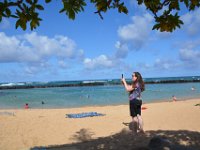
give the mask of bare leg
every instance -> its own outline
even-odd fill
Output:
[[[137,115],[138,122],[139,126],[139,131],[144,133],[143,126],[143,121],[141,116],[139,115]]]
[[[139,125],[138,118],[136,117],[132,117],[133,125],[133,129],[136,134],[137,132],[138,127],[139,129]]]

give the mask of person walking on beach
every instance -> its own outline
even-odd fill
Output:
[[[143,125],[143,121],[141,115],[141,108],[142,104],[141,93],[142,92],[145,90],[145,85],[142,77],[140,73],[138,72],[133,72],[132,77],[132,84],[130,85],[128,85],[124,77],[123,76],[121,80],[127,92],[129,92],[129,98],[130,114],[131,118],[132,116],[132,121],[134,126],[134,130],[135,132],[139,132],[144,133]]]

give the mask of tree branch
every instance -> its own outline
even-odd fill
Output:
[[[98,13],[101,19],[103,20],[103,16],[101,15],[101,11],[100,10],[93,13]]]
[[[112,1],[113,0],[108,0],[107,4],[108,8],[110,8],[110,4]]]
[[[23,0],[19,0],[16,2],[10,2],[7,4],[7,8],[10,7],[16,6],[19,7],[23,12],[24,10],[21,5],[23,2]]]

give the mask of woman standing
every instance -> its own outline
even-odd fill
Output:
[[[142,103],[141,92],[143,92],[145,89],[145,85],[142,77],[140,73],[138,72],[133,72],[132,77],[132,84],[130,85],[128,85],[125,79],[125,78],[122,77],[122,82],[127,92],[129,92],[129,98],[130,114],[131,118],[132,116],[132,121],[134,126],[134,130],[140,132],[144,133],[143,126],[143,121],[141,115],[141,107]]]

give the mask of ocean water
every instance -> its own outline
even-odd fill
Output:
[[[29,103],[30,108],[70,108],[75,107],[94,106],[115,105],[124,104],[128,104],[128,94],[124,88],[121,84],[103,84],[105,85],[85,86],[80,86],[58,87],[39,88],[17,89],[8,89],[0,90],[0,109],[7,108],[23,108],[24,104]],[[170,83],[146,84],[146,90],[142,94],[144,104],[145,103],[155,102],[162,101],[167,101],[172,100],[172,96],[175,95],[177,98],[177,100],[180,100],[196,98],[200,98],[200,82],[187,82],[185,83]],[[159,78],[154,78],[153,80],[157,81],[164,80]],[[195,90],[191,90],[192,87],[195,87]],[[54,84],[60,84],[58,82],[54,82]],[[90,81],[82,81],[87,83]],[[5,82],[0,85],[5,85]],[[39,84],[45,84],[43,83],[36,83]],[[42,100],[44,103],[46,104],[42,104]],[[182,78],[181,76],[178,80]],[[7,85],[11,83],[6,83]],[[189,80],[193,77],[189,78]],[[13,84],[10,85],[13,86]]]

